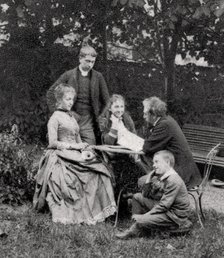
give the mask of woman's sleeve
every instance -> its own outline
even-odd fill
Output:
[[[60,149],[69,148],[70,146],[70,144],[65,142],[62,142],[58,141],[58,131],[59,123],[57,119],[54,115],[52,115],[48,123],[48,132],[49,148],[55,148]]]
[[[103,133],[102,136],[102,140],[103,144],[111,145],[115,145],[117,143],[118,131],[114,129],[110,128],[110,130],[108,131]]]
[[[82,143],[81,137],[80,134],[78,134],[77,139],[77,143]]]
[[[102,144],[113,145],[115,145],[117,141],[117,134],[118,134],[117,130],[111,128],[109,121],[108,123],[108,118],[105,116],[100,116],[98,120],[99,124],[99,126],[101,134],[101,138]]]

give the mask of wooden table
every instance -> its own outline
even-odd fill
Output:
[[[116,153],[129,154],[133,154],[144,155],[144,152],[142,151],[134,151],[121,146],[115,145],[95,145],[90,147],[94,148],[93,149],[107,152]]]

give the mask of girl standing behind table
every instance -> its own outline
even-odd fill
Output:
[[[83,150],[88,148],[88,144],[82,142],[79,133],[79,127],[76,120],[70,111],[76,96],[74,88],[64,84],[59,84],[55,90],[55,97],[57,101],[57,108],[51,117],[48,123],[48,130],[49,144],[48,149],[41,159],[38,173],[36,179],[36,188],[33,202],[34,206],[37,210],[42,210],[46,201],[52,214],[52,220],[55,222],[80,224],[81,223],[92,224],[103,221],[108,217],[116,212],[116,208],[113,190],[111,182],[111,175],[107,168],[95,154],[89,150]]]

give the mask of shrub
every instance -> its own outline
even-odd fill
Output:
[[[6,110],[2,113],[4,113],[1,117],[0,126],[0,130],[7,130],[15,124],[18,126],[19,132],[19,137],[26,143],[36,143],[40,141],[45,142],[46,140],[46,127],[48,116],[47,106],[43,98],[39,98],[37,97],[35,101],[30,100],[28,101],[23,101],[18,98],[18,107],[16,106],[15,110]]]
[[[13,125],[11,132],[4,132],[0,133],[0,203],[21,204],[26,201],[32,199],[34,188],[34,176],[38,168],[33,165],[33,160],[37,145],[31,151],[26,151],[25,145],[22,140],[18,136],[18,131],[17,126]]]

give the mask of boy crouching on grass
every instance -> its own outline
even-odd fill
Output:
[[[162,150],[154,154],[153,163],[154,170],[148,175],[145,185],[143,187],[142,193],[138,193],[133,196],[132,203],[132,218],[135,222],[130,228],[123,232],[116,234],[116,238],[125,239],[132,237],[140,236],[142,232],[144,232],[153,228],[167,229],[175,229],[185,231],[189,230],[193,224],[188,219],[190,211],[190,204],[187,189],[183,181],[173,168],[175,163],[174,157],[172,153],[166,150]]]

